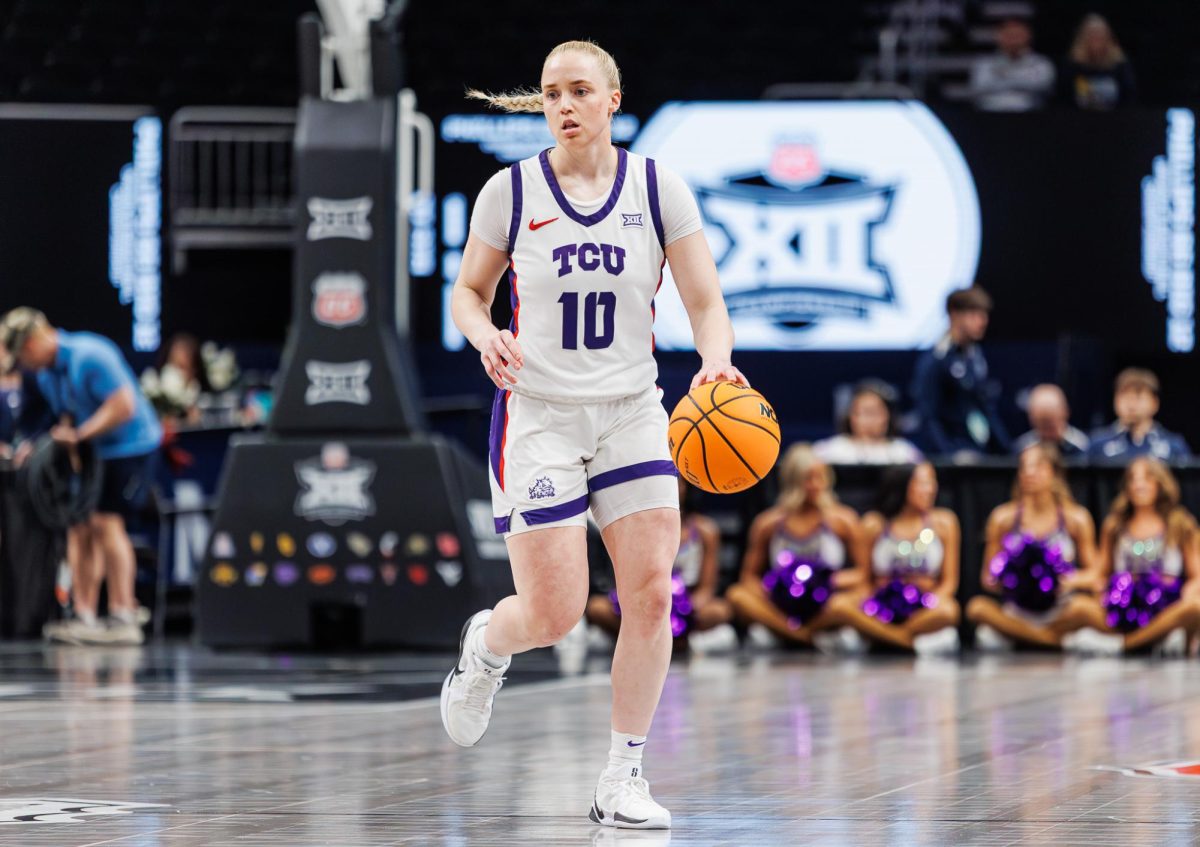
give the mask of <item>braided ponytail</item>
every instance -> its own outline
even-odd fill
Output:
[[[511,113],[539,113],[543,111],[543,99],[540,90],[528,88],[523,88],[512,91],[496,94],[476,89],[469,89],[466,93],[467,98],[485,101],[492,107]],[[578,52],[592,57],[596,61],[604,82],[612,90],[621,91],[621,73],[612,55],[592,41],[567,41],[554,47],[547,56],[545,62],[549,62],[553,58],[566,52]]]

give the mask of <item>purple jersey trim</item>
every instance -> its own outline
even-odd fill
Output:
[[[507,390],[497,389],[493,400],[491,421],[489,433],[489,456],[491,467],[496,481],[503,491],[503,484],[500,465],[502,456],[503,439],[507,423]]]
[[[669,460],[651,460],[615,469],[598,474],[588,480],[588,488],[591,493],[622,483],[651,476],[662,475],[677,476],[677,471],[673,462]]]
[[[543,524],[565,519],[583,513],[589,506],[589,496],[585,494],[576,499],[548,507],[524,511],[521,514],[527,525]]]
[[[508,236],[508,251],[510,258],[515,248],[515,242],[520,228],[523,206],[523,195],[520,162],[510,165],[510,171],[512,186],[512,211]]]
[[[655,160],[645,159],[648,196],[652,221],[660,246],[665,249],[665,236],[662,222]]]
[[[568,217],[585,226],[589,226],[599,223],[605,219],[615,206],[618,200],[625,180],[627,165],[627,153],[623,148],[617,147],[618,159],[617,173],[608,199],[602,207],[591,215],[582,215],[572,206],[563,193],[551,168],[548,157],[549,150],[542,151],[538,156],[548,185],[560,208]]]
[[[497,534],[501,534],[509,532],[511,523],[510,516],[494,517],[495,531]]]

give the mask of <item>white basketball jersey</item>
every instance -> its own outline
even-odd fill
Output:
[[[596,211],[586,216],[575,209],[560,189],[549,163],[547,152],[511,165],[513,208],[509,229],[510,281],[513,315],[510,327],[523,349],[524,367],[516,373],[515,392],[548,399],[601,400],[633,395],[654,386],[658,371],[653,355],[653,300],[661,281],[664,261],[663,232],[654,162],[619,148],[617,174],[608,198]]]

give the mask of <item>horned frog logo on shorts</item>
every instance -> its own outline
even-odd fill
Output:
[[[539,500],[551,498],[557,495],[550,477],[538,477],[528,490],[528,497],[532,500]]]

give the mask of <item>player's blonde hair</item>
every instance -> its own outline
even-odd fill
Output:
[[[512,113],[541,113],[543,109],[543,97],[541,91],[533,88],[522,88],[498,94],[470,88],[465,95],[470,99],[483,100],[493,107]],[[594,42],[585,40],[563,42],[554,47],[546,57],[544,64],[557,56],[570,52],[577,52],[590,56],[595,60],[605,82],[611,90],[621,91],[621,76],[619,68],[611,54]]]
[[[808,443],[795,443],[786,451],[780,463],[779,474],[781,491],[777,503],[788,513],[797,512],[808,503],[808,495],[805,489],[808,476],[815,467],[820,466],[825,469],[825,485],[812,504],[823,512],[837,503],[837,499],[832,489],[835,482],[833,471],[823,463]]]

